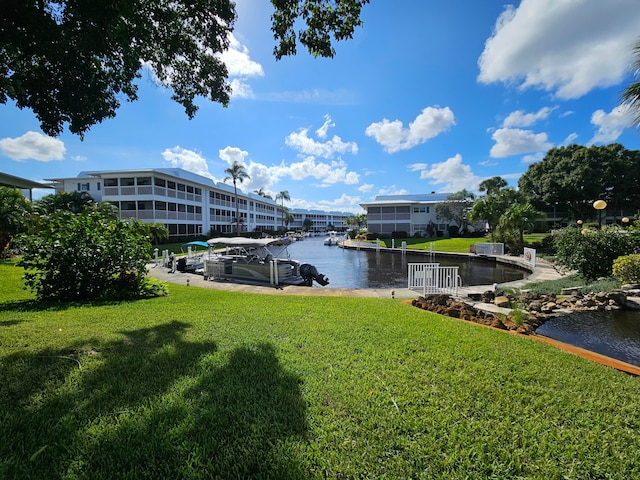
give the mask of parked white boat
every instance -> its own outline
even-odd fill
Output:
[[[329,285],[329,280],[324,275],[320,274],[314,266],[290,259],[286,246],[291,242],[285,239],[269,238],[254,239],[239,237],[225,238],[221,237],[212,239],[207,241],[212,250],[208,258],[204,258],[204,279],[221,280],[229,280],[244,283],[268,284],[273,286],[284,285],[302,285],[311,286],[315,280],[321,286]]]
[[[340,240],[342,238],[338,236],[338,232],[334,231],[329,231],[328,233],[329,235],[323,242],[325,246],[329,246],[338,245]]]

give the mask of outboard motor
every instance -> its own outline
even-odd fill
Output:
[[[177,270],[181,272],[185,272],[186,270],[186,266],[187,260],[185,257],[181,257],[181,258],[177,260]]]
[[[314,280],[321,286],[325,286],[329,284],[329,279],[322,274],[318,272],[315,266],[308,264],[302,264],[300,267],[300,274],[306,281],[308,286],[311,286]]]

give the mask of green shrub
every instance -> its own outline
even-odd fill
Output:
[[[640,254],[631,254],[629,255],[621,256],[615,259],[613,263],[613,275],[623,283],[640,283]]]
[[[25,268],[24,284],[33,291],[39,300],[68,300],[123,299],[146,297],[154,292],[161,293],[162,288],[147,286],[146,263],[150,258],[151,247],[144,224],[137,220],[121,221],[114,212],[99,208],[77,214],[67,211],[58,211],[51,215],[45,215],[40,218],[38,229],[35,233],[21,236],[18,243],[22,256],[19,265]]]
[[[581,229],[573,227],[569,227],[554,233],[554,245],[556,249],[556,258],[559,263],[576,271],[588,280],[592,280],[602,277],[612,276],[613,261],[620,256],[636,253],[640,252],[640,235],[626,232],[616,228],[604,228],[596,230],[585,228]]]

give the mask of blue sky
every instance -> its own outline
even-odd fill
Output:
[[[246,192],[261,188],[273,194],[286,189],[291,197],[288,207],[361,212],[359,204],[381,194],[475,191],[482,180],[499,174],[516,187],[518,177],[552,147],[577,143],[583,145],[620,143],[629,149],[640,149],[640,130],[630,127],[630,116],[619,104],[621,90],[633,80],[632,46],[640,37],[640,10],[637,0],[524,0],[512,3],[493,0],[373,0],[363,9],[363,24],[352,40],[338,43],[335,59],[315,59],[300,48],[298,55],[276,62],[272,54],[274,43],[270,29],[271,4],[266,0],[237,0],[238,17],[230,49],[224,57],[235,92],[228,108],[202,100],[195,119],[188,120],[182,108],[170,99],[170,92],[154,84],[151,74],[144,70],[137,103],[124,103],[115,118],[93,127],[83,141],[67,132],[55,139],[44,136],[34,115],[11,104],[0,105],[0,171],[34,180],[75,176],[81,171],[170,167],[175,165],[221,182],[225,170],[234,160],[243,163],[252,178],[240,186]]]

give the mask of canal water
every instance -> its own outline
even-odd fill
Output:
[[[537,329],[536,333],[541,335],[638,366],[640,366],[640,312],[636,311],[617,310],[618,311],[588,312],[577,312],[550,319]]]
[[[323,245],[324,236],[306,238],[302,241],[293,242],[288,248],[291,258],[313,265],[330,280],[329,288],[406,288],[408,279],[408,263],[425,263],[433,261],[445,266],[459,266],[459,273],[463,286],[500,284],[524,278],[529,273],[513,266],[499,264],[485,259],[472,257],[463,259],[438,256],[433,260],[423,254],[410,254],[402,255],[398,248],[398,253],[380,252],[373,250],[355,250]]]

